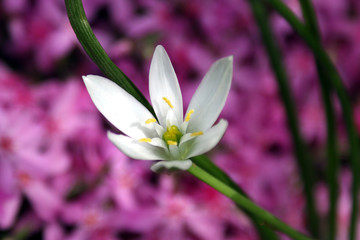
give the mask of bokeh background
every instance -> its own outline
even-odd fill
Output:
[[[116,149],[106,138],[106,130],[112,128],[94,107],[81,80],[81,75],[101,73],[82,50],[70,26],[62,0],[0,0],[0,239],[88,240],[109,239],[188,239],[192,240],[257,239],[257,235],[247,217],[235,208],[231,202],[214,190],[185,173],[157,175],[149,170],[150,162],[129,159]],[[229,121],[229,127],[221,143],[208,155],[245,189],[255,202],[297,229],[305,232],[304,199],[282,105],[274,78],[268,63],[257,28],[246,0],[162,0],[83,0],[87,15],[97,37],[111,58],[148,97],[148,73],[151,57],[156,45],[162,44],[168,52],[178,76],[186,107],[197,86],[212,63],[223,56],[234,55],[234,74],[232,87],[222,117]],[[316,195],[319,211],[325,220],[327,212],[327,191],[324,183],[326,162],[325,150],[326,128],[314,62],[311,54],[301,40],[280,17],[271,13],[271,23],[281,47],[290,78],[302,132],[311,152],[317,175]],[[360,2],[356,0],[314,0],[320,24],[324,45],[343,76],[354,106],[357,124],[360,128]],[[341,162],[339,181],[341,186],[338,214],[338,239],[345,239],[350,210],[350,181],[347,146],[338,105],[337,116]],[[297,0],[285,1],[295,13],[301,14]]]

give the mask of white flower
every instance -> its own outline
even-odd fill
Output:
[[[227,121],[221,119],[216,125],[212,126],[217,119],[225,103],[230,88],[232,76],[232,57],[223,58],[214,63],[202,81],[192,98],[184,118],[182,96],[177,78],[169,58],[163,46],[157,46],[151,64],[149,78],[149,88],[151,101],[156,114],[156,118],[139,102],[132,96],[113,82],[103,77],[92,75],[84,76],[83,79],[93,102],[102,114],[117,128],[126,135],[108,132],[108,137],[123,153],[132,158],[143,160],[162,160],[151,166],[152,171],[158,171],[164,168],[187,170],[192,164],[191,157],[200,155],[212,149],[221,139],[227,127]]]

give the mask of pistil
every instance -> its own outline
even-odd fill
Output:
[[[177,145],[179,142],[182,136],[183,136],[178,127],[174,125],[167,127],[167,131],[163,134],[163,138],[167,145]]]

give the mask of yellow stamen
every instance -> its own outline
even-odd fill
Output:
[[[175,141],[168,140],[167,143],[169,145],[177,145],[177,142]]]
[[[149,124],[157,121],[156,120],[155,118],[149,118],[151,119],[148,119],[144,122],[147,124]]]
[[[195,132],[190,134],[190,136],[195,137],[193,136],[198,136],[203,135],[203,132],[201,131],[197,132]]]
[[[194,111],[195,110],[191,109],[186,116],[185,121],[186,122],[188,122],[190,120],[191,116],[194,112]]]
[[[153,141],[149,138],[142,138],[137,141],[141,142],[149,142]]]
[[[165,97],[161,98],[168,104],[170,108],[174,108],[174,107],[171,103],[169,99]]]

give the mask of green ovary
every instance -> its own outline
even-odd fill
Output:
[[[173,125],[169,127],[167,127],[167,131],[163,134],[163,138],[168,145],[176,145],[178,144],[180,140],[183,135],[182,134],[178,128],[177,126]],[[174,144],[175,143],[177,144]]]

